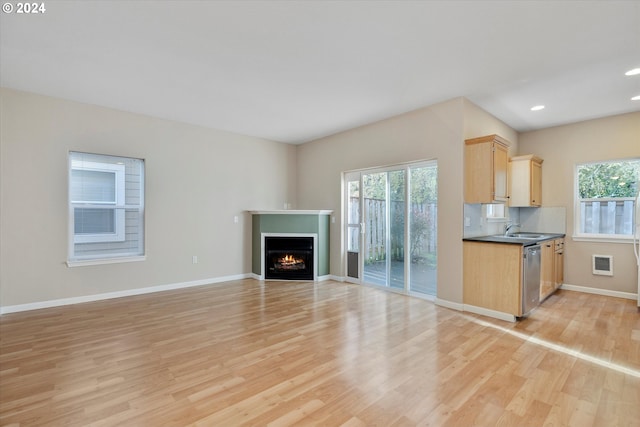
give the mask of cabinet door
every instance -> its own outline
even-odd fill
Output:
[[[493,146],[493,197],[494,201],[499,201],[506,202],[508,198],[508,148],[500,144],[494,143]]]
[[[542,206],[542,164],[535,162],[531,162],[531,206]]]
[[[542,159],[536,156],[530,155],[524,155],[511,158],[510,165],[511,169],[510,174],[510,195],[509,204],[513,207],[538,207],[542,205]]]
[[[492,177],[493,177],[491,160],[492,158],[492,143],[477,143],[465,146],[465,195],[464,197],[465,203],[490,203],[492,199]]]
[[[464,197],[465,203],[505,203],[508,199],[508,150],[510,143],[497,135],[489,135],[465,140],[465,146]]]
[[[556,247],[554,255],[554,284],[556,290],[563,284],[564,280],[564,239],[555,240],[555,247]]]
[[[556,289],[555,284],[555,264],[556,260],[554,258],[555,252],[554,245],[554,241],[547,241],[541,243],[541,272],[540,295],[541,300],[547,297]]]
[[[531,187],[530,180],[530,162],[527,160],[522,160],[512,159],[509,163],[510,168],[509,173],[510,181],[509,192],[509,205],[513,207],[530,206],[530,191]]]

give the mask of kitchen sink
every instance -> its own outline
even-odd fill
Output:
[[[505,235],[503,234],[497,235],[492,236],[498,238],[511,239],[523,239],[538,240],[543,239],[547,237],[547,235],[538,233],[528,233],[522,232],[524,233],[516,233]]]

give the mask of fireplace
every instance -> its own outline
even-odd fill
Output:
[[[277,210],[275,211],[249,211],[252,216],[252,232],[251,265],[253,277],[258,280],[272,279],[276,275],[275,280],[305,280],[322,281],[330,278],[330,267],[329,258],[331,218],[332,210]],[[270,256],[268,260],[265,251],[265,240],[268,237],[292,238],[303,237],[310,239],[303,245],[303,249],[308,250],[309,244],[312,243],[312,256],[307,251],[303,269],[301,263],[289,260],[277,265],[271,265],[268,272],[267,265],[273,262]],[[300,251],[295,247],[278,246],[271,248],[273,242],[269,241],[269,250],[280,250],[293,249]],[[305,270],[303,275],[300,270]]]
[[[283,234],[275,235],[263,234],[264,250],[264,269],[265,279],[286,280],[315,280],[315,248],[316,235],[301,235]]]

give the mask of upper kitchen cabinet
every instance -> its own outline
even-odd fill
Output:
[[[497,135],[490,135],[481,137],[465,140],[465,203],[505,203],[508,199],[508,150],[511,143]]]
[[[533,155],[524,155],[511,158],[510,165],[510,193],[509,205],[512,207],[540,207],[542,204],[542,159]]]

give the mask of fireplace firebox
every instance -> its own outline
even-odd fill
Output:
[[[265,279],[290,280],[314,280],[314,237],[287,236],[264,236],[265,275]]]

